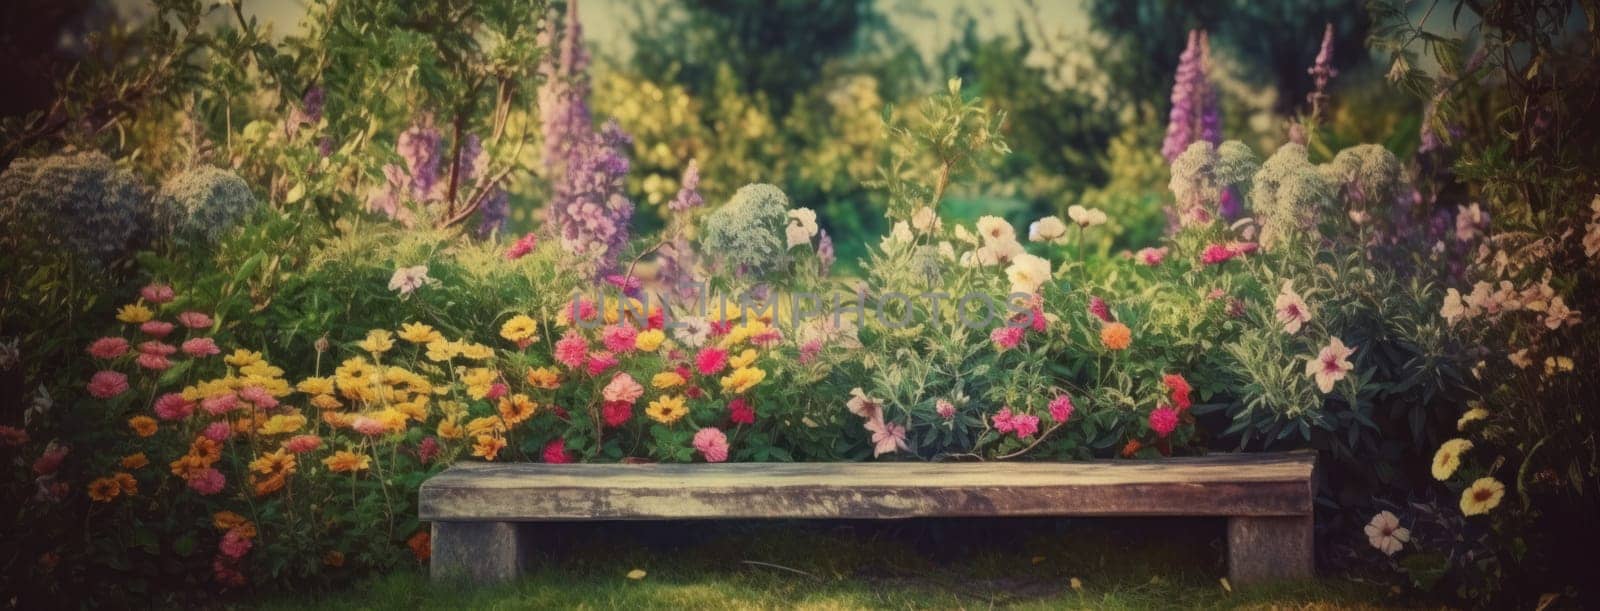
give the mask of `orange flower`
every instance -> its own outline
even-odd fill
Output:
[[[345,559],[344,554],[336,550],[330,550],[323,555],[322,561],[327,566],[336,568],[344,565]]]
[[[122,488],[115,479],[106,477],[93,480],[88,487],[88,494],[91,499],[96,502],[110,502],[121,493]]]
[[[561,384],[559,373],[556,369],[549,367],[542,367],[538,368],[533,368],[528,371],[526,378],[529,384],[536,388],[550,390],[559,389]]]
[[[126,469],[134,470],[143,468],[149,464],[147,457],[142,451],[125,457],[120,462],[121,466]]]
[[[281,448],[273,452],[262,455],[250,463],[249,468],[254,474],[249,478],[257,496],[263,496],[278,491],[284,487],[288,476],[296,471],[297,464],[294,455]],[[259,479],[255,474],[260,474]]]
[[[419,562],[427,561],[431,556],[431,536],[428,531],[424,530],[416,533],[407,540],[407,545]]]
[[[122,494],[130,496],[135,496],[138,492],[138,485],[137,481],[131,474],[124,472],[119,472],[114,474],[112,478],[118,485]]]
[[[1131,330],[1124,324],[1120,322],[1112,322],[1103,326],[1100,335],[1101,342],[1107,349],[1118,351],[1128,348],[1131,344]]]
[[[344,473],[353,473],[368,469],[370,465],[370,457],[364,454],[359,454],[349,451],[341,450],[336,452],[331,456],[322,461],[330,471]]]
[[[538,404],[530,399],[525,395],[519,393],[511,396],[500,398],[498,409],[501,416],[506,422],[508,426],[514,426],[527,420],[534,414]]]
[[[481,457],[488,461],[494,461],[497,457],[499,451],[505,447],[507,443],[504,438],[496,435],[477,435],[473,450],[473,456]]]
[[[140,437],[149,437],[155,434],[159,428],[156,420],[148,416],[141,415],[129,419],[128,424],[133,431]]]
[[[1142,444],[1138,440],[1134,439],[1135,440],[1129,440],[1122,450],[1121,455],[1125,458],[1131,458],[1142,448]]]
[[[213,524],[216,529],[224,531],[249,523],[247,519],[235,512],[223,510],[213,514]]]

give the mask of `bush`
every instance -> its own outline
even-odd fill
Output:
[[[202,165],[178,174],[167,181],[157,194],[156,204],[161,223],[166,231],[170,232],[176,242],[188,245],[215,244],[228,231],[236,227],[261,207],[247,183],[232,172],[214,167]]]
[[[152,220],[148,191],[130,172],[118,169],[111,159],[99,152],[87,151],[16,161],[0,175],[0,230],[13,252],[37,252],[43,249],[62,249],[90,265],[104,266],[127,255],[149,238]]]

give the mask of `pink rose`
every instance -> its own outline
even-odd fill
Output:
[[[104,370],[94,374],[87,386],[87,390],[92,396],[102,399],[111,399],[125,392],[128,388],[126,375],[114,371]]]

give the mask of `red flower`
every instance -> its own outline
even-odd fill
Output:
[[[1192,387],[1181,374],[1168,374],[1163,377],[1163,384],[1170,390],[1171,398],[1176,408],[1181,411],[1189,409],[1192,405],[1190,394],[1192,391]]]
[[[564,439],[558,437],[544,446],[542,454],[544,462],[552,464],[564,464],[573,462],[573,458],[566,452]]]
[[[718,374],[724,369],[727,363],[727,352],[718,348],[708,347],[700,351],[696,357],[696,367],[701,375],[709,376]]]
[[[619,427],[628,422],[631,418],[633,414],[633,403],[622,401],[609,401],[603,403],[602,410],[602,414],[603,420],[606,426],[614,428]]]
[[[729,402],[728,407],[730,414],[730,421],[736,424],[753,424],[755,420],[756,416],[753,408],[745,398],[738,397]]]

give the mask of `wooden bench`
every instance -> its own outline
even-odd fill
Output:
[[[432,523],[431,573],[434,579],[465,579],[481,582],[508,580],[522,572],[532,542],[527,522],[676,520],[693,519],[891,519],[925,517],[1094,516],[1210,516],[1226,518],[1229,577],[1234,584],[1313,576],[1313,453],[1222,455],[1142,461],[1121,460],[1062,463],[754,463],[625,465],[621,464],[459,464],[426,481],[419,490],[420,518]]]

